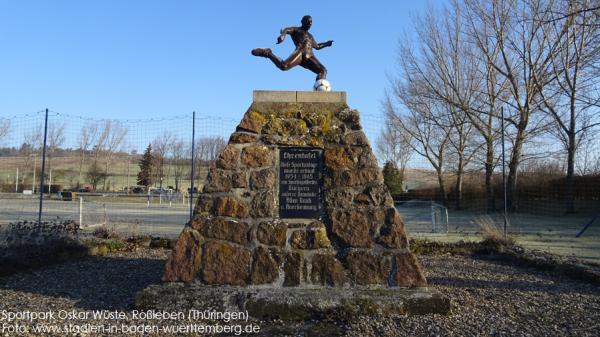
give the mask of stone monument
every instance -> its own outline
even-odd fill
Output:
[[[360,298],[379,298],[375,302],[383,308],[404,312],[448,312],[449,300],[427,287],[427,282],[416,257],[410,252],[403,222],[383,181],[382,173],[360,123],[359,113],[347,106],[345,92],[255,91],[253,102],[209,172],[196,204],[193,220],[185,225],[165,266],[163,281],[173,284],[180,297],[201,295],[180,295],[193,289],[205,295],[221,299],[223,290],[237,297],[260,299],[256,315],[262,316],[267,303],[285,298],[286,308],[293,310],[291,303],[310,308],[339,306]],[[160,307],[158,298],[170,292],[164,288],[146,289],[144,296],[138,298],[138,307]],[[330,300],[313,303],[324,296]],[[245,301],[246,310],[252,303]]]

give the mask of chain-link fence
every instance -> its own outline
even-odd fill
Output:
[[[7,130],[0,146],[0,224],[20,221],[75,220],[85,229],[91,230],[101,226],[109,226],[122,233],[128,233],[176,236],[189,218],[191,189],[200,190],[209,165],[226,143],[226,138],[235,128],[237,121],[211,116],[190,114],[151,119],[94,119],[48,111],[42,111],[31,114],[1,118],[0,122]],[[194,139],[194,159],[192,162],[192,139]],[[192,167],[194,167],[194,178],[192,183]]]
[[[121,232],[175,237],[189,218],[190,210],[191,173],[194,168],[194,190],[200,190],[209,165],[226,143],[228,135],[234,131],[239,120],[199,114],[195,115],[195,130],[193,130],[193,113],[156,119],[95,119],[49,111],[46,125],[46,111],[0,118],[0,167],[0,224],[24,220],[74,220],[90,230],[100,226],[110,226]],[[573,238],[585,228],[584,237],[600,238],[600,219],[596,219],[600,208],[600,177],[596,174],[581,174],[575,177],[574,212],[565,212],[564,171],[548,160],[557,156],[552,146],[542,147],[539,141],[530,143],[536,154],[522,164],[517,191],[518,205],[504,213],[504,190],[499,153],[492,179],[493,195],[486,195],[482,161],[475,156],[465,168],[462,178],[459,204],[456,191],[456,173],[449,164],[444,167],[442,181],[446,186],[445,197],[440,192],[438,175],[429,162],[417,153],[413,153],[403,166],[402,193],[395,196],[409,233],[473,235],[479,232],[480,220],[484,215],[502,228],[505,224],[509,233],[537,235],[563,235]],[[385,160],[382,132],[389,123],[383,115],[361,113],[362,125],[383,166]],[[598,149],[594,149],[587,155],[598,156]],[[194,160],[192,161],[192,140],[194,136]],[[43,202],[40,215],[40,191]],[[42,166],[45,177],[41,181]]]

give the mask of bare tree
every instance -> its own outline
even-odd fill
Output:
[[[162,185],[164,177],[169,175],[169,161],[168,154],[171,150],[174,137],[170,132],[164,132],[162,135],[158,136],[153,140],[152,144],[154,159],[153,168],[154,166],[155,181],[159,181],[159,185],[162,189]],[[165,167],[168,170],[165,173]]]
[[[186,166],[190,165],[186,158],[186,149],[183,140],[179,139],[174,139],[171,145],[171,163],[173,167],[173,175],[175,182],[175,188],[178,192],[180,189],[180,182],[182,178],[186,171]]]
[[[91,161],[90,166],[93,166],[92,172],[96,174],[93,175],[100,177],[94,180],[97,186],[103,179],[103,189],[106,190],[108,185],[108,178],[110,175],[110,167],[116,153],[120,152],[125,145],[125,141],[128,130],[124,125],[119,122],[110,120],[105,120],[97,123],[92,123],[88,124],[89,130],[83,131],[80,137],[80,147],[82,144],[83,138],[87,137],[91,146]],[[100,161],[104,161],[104,172],[99,174]],[[87,135],[82,134],[87,131]]]
[[[482,35],[479,41],[473,39],[465,22],[465,18],[463,14],[466,10],[459,1],[451,1],[451,9],[446,11],[440,16],[444,18],[443,30],[448,42],[431,43],[431,50],[435,52],[435,60],[450,60],[442,62],[433,62],[438,69],[437,74],[441,77],[442,87],[431,82],[431,88],[439,98],[456,107],[458,111],[453,114],[453,124],[457,129],[459,135],[466,135],[453,142],[453,147],[459,151],[466,146],[471,146],[465,159],[479,155],[478,148],[482,148],[484,153],[479,161],[483,164],[485,172],[485,197],[488,212],[495,209],[492,178],[498,157],[495,153],[500,131],[500,101],[502,97],[506,97],[507,79],[499,76],[493,65],[498,60],[499,54],[498,44],[491,34],[488,27],[483,25],[476,28]],[[480,140],[470,136],[472,127],[479,134]],[[458,175],[456,190],[460,189],[460,175]],[[475,140],[478,144],[468,144],[467,140]],[[463,166],[459,156],[457,169]],[[434,48],[438,44],[447,48]],[[463,127],[468,120],[468,128]],[[481,48],[476,47],[478,41]],[[470,160],[464,161],[466,166]],[[427,22],[432,20],[431,15]],[[459,192],[457,199],[461,198]]]
[[[393,96],[388,94],[384,106],[388,115],[391,118],[395,119],[405,132],[410,135],[413,141],[409,143],[413,151],[427,159],[434,168],[436,173],[443,205],[447,205],[447,196],[444,178],[444,172],[445,158],[448,144],[451,133],[451,128],[447,126],[440,127],[431,121],[441,113],[446,113],[444,109],[448,106],[440,103],[438,100],[428,99],[428,97],[418,90],[424,88],[416,81],[412,81],[405,77],[396,81],[393,87]],[[409,112],[401,113],[402,108],[406,108]]]
[[[598,144],[597,137],[600,136],[600,132],[585,132],[583,139],[580,144],[577,148],[579,160],[577,162],[577,171],[579,175],[596,175],[600,174],[600,145]]]
[[[551,130],[561,142],[567,154],[567,167],[565,205],[567,213],[575,213],[574,196],[574,180],[577,149],[586,131],[600,125],[597,103],[600,102],[600,97],[596,93],[599,82],[593,66],[598,62],[600,54],[599,44],[600,40],[599,30],[600,26],[593,24],[597,18],[589,11],[584,10],[592,7],[589,1],[570,1],[566,4],[570,13],[576,13],[565,17],[561,20],[551,20],[551,24],[543,28],[548,29],[547,35],[556,36],[560,42],[560,47],[557,52],[552,54],[553,58],[551,63],[552,81],[545,89],[540,91],[542,109],[556,122]],[[543,86],[542,79],[534,76],[535,83],[539,86]]]
[[[42,126],[38,124],[31,132],[25,133],[23,139],[23,143],[19,151],[23,160],[23,166],[25,171],[29,171],[30,167],[33,166],[31,169],[31,175],[33,180],[34,172],[37,168],[37,160],[35,153],[39,151],[39,147],[42,142],[40,139],[41,135]],[[25,180],[28,174],[22,174],[22,183],[25,184]]]
[[[98,124],[94,122],[88,122],[82,128],[78,139],[80,155],[79,168],[79,175],[77,186],[80,187],[82,182],[83,174],[83,166],[85,162],[85,157],[91,146],[95,143],[98,136]]]
[[[554,1],[536,0],[464,0],[469,33],[474,39],[475,44],[485,58],[487,63],[497,72],[499,81],[507,80],[507,97],[501,101],[507,108],[509,115],[505,119],[514,129],[512,149],[509,162],[509,172],[507,182],[507,204],[512,210],[516,205],[516,196],[517,176],[523,153],[523,146],[527,137],[535,133],[545,126],[540,117],[535,121],[539,109],[536,102],[550,81],[552,60],[559,46],[557,36],[546,35],[549,15],[548,6]]]
[[[198,184],[201,184],[200,179],[202,179],[202,166],[207,167],[213,162],[214,162],[219,154],[227,144],[227,143],[222,137],[218,136],[211,136],[207,137],[202,137],[197,140],[195,146],[195,155],[196,165],[195,176],[194,178],[198,180]]]
[[[597,28],[600,27],[600,5],[598,1],[580,0],[567,0],[564,2],[569,2],[564,6],[560,6],[556,8],[552,8],[548,11],[552,14],[550,19],[546,22],[554,22],[564,20],[568,20],[572,17],[583,15],[588,16],[593,20],[575,23],[578,25],[583,25]]]
[[[11,122],[9,119],[0,119],[0,143],[8,136],[10,132]]]
[[[385,127],[376,141],[376,149],[382,162],[392,162],[399,170],[402,180],[404,180],[406,167],[413,153],[410,143],[412,140],[410,134],[404,131],[396,117],[386,114],[385,123]]]
[[[63,123],[50,123],[48,127],[47,140],[46,164],[50,172],[50,178],[52,181],[52,170],[53,168],[51,159],[56,155],[58,151],[63,145],[65,141],[65,133],[66,125],[63,121]],[[51,190],[50,185],[49,187],[49,193]]]
[[[461,208],[463,178],[466,167],[474,156],[478,147],[472,141],[473,126],[468,115],[472,109],[479,96],[481,82],[477,72],[477,60],[472,52],[463,30],[458,3],[454,2],[451,10],[445,9],[440,13],[431,8],[424,17],[416,18],[414,23],[419,46],[414,49],[406,39],[401,46],[400,55],[401,75],[405,81],[419,82],[420,88],[415,93],[422,96],[422,100],[428,100],[438,107],[437,114],[429,116],[429,122],[441,129],[452,129],[448,140],[449,160],[447,164],[456,174],[455,194],[456,207]]]
[[[127,127],[121,123],[116,121],[105,121],[104,127],[107,131],[105,158],[105,170],[104,189],[107,190],[107,182],[110,175],[109,171],[110,165],[115,155],[122,150],[125,145],[125,141],[128,131]]]
[[[65,133],[66,125],[64,122],[57,124],[50,124],[48,129],[47,142],[47,149],[49,153],[53,153],[57,151],[64,144],[65,140]]]

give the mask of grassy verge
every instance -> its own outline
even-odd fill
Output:
[[[79,229],[75,223],[70,221],[60,222],[56,221],[39,224],[32,222],[13,223],[0,229],[0,276],[5,276],[20,272],[36,269],[58,263],[79,259],[90,256],[102,255],[121,250],[132,250],[138,247],[172,249],[173,241],[168,239],[149,237],[136,237],[122,238],[115,233],[103,231],[98,231],[97,236],[83,237],[78,233]]]
[[[548,271],[560,274],[565,277],[577,280],[596,284],[600,284],[600,264],[587,262],[572,258],[566,258],[553,254],[536,250],[527,249],[510,242],[503,242],[487,238],[481,241],[466,241],[450,242],[430,241],[426,239],[414,239],[410,241],[410,248],[415,254],[424,255],[432,255],[447,254],[460,255],[493,260],[520,266],[534,268],[539,270]]]

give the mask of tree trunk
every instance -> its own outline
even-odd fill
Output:
[[[103,184],[103,190],[106,191],[107,191],[108,175],[108,173],[109,161],[107,157],[105,164],[105,176]]]
[[[460,210],[462,206],[462,193],[463,171],[463,161],[464,163],[463,154],[459,155],[459,160],[458,164],[456,182],[455,188],[456,206],[455,204],[456,210]]]
[[[447,197],[444,185],[443,177],[443,173],[441,169],[436,169],[438,180],[441,196],[442,200],[442,204],[445,206],[447,206]]]
[[[522,148],[525,138],[525,127],[526,123],[521,122],[518,127],[514,145],[509,164],[509,172],[507,180],[507,208],[511,211],[515,211],[517,207],[517,177],[518,169],[520,164]]]
[[[77,188],[78,190],[81,186],[82,176],[82,170],[85,158],[85,154],[82,149],[80,164],[79,167],[79,175],[77,184]]]
[[[576,92],[574,89],[570,97],[570,109],[569,132],[567,132],[568,140],[568,146],[567,150],[568,154],[567,163],[566,190],[565,196],[566,200],[566,213],[571,214],[575,213],[574,196],[574,170],[576,151],[576,118],[577,114],[576,107]],[[575,83],[576,78],[574,80]]]
[[[575,138],[575,132],[569,132],[568,137],[568,151],[567,174],[565,182],[566,184],[565,203],[566,209],[566,213],[571,214],[575,213],[574,196],[574,175],[575,153],[576,149]]]

